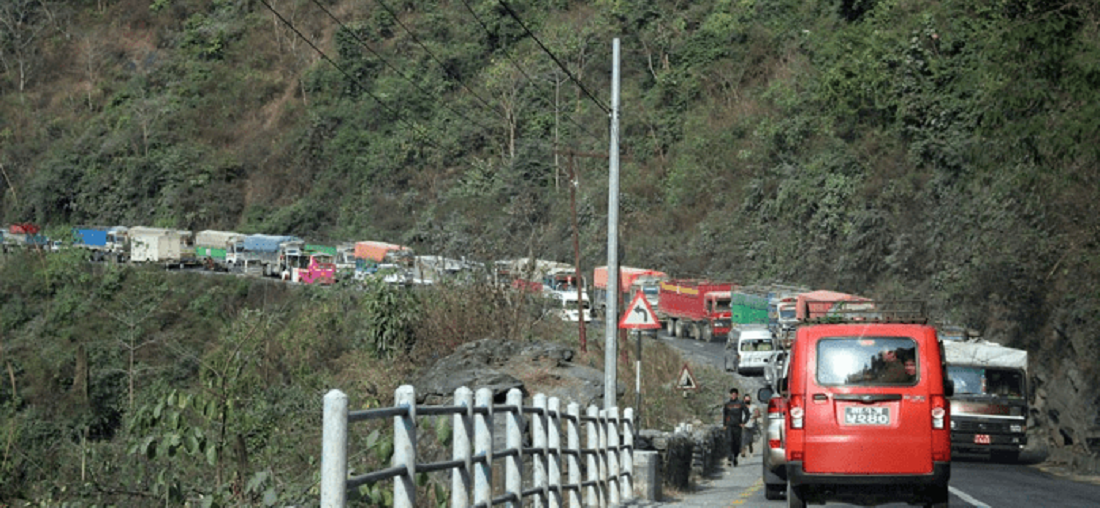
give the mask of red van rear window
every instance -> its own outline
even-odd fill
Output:
[[[919,351],[916,341],[907,337],[861,337],[830,337],[819,340],[817,344],[817,384],[824,386],[910,386],[918,383],[920,371]]]

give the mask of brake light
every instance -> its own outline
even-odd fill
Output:
[[[947,412],[945,408],[945,401],[943,397],[939,396],[933,396],[931,399],[931,405],[932,429],[944,429]]]
[[[778,449],[782,447],[781,440],[777,439],[772,439],[768,440],[768,445],[770,449]]]
[[[802,429],[803,427],[804,410],[801,396],[796,395],[791,397],[789,412],[792,429]]]

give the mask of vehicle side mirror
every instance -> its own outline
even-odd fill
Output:
[[[773,390],[769,387],[761,387],[757,393],[757,397],[760,402],[765,402],[769,401],[773,394]]]
[[[944,397],[951,397],[954,395],[955,387],[954,381],[950,378],[946,378],[943,383],[944,387]]]

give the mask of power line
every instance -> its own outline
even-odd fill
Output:
[[[380,54],[372,48],[352,30],[347,27],[317,0],[311,0],[316,5],[366,49],[372,53],[388,67],[419,90],[423,94],[430,96],[435,94],[426,90],[387,60]],[[474,120],[462,113],[450,107],[444,102],[439,102],[443,107],[486,131],[492,131],[489,128]],[[468,90],[489,109],[504,119],[503,113],[497,111],[459,80],[456,79],[462,86]]]
[[[460,0],[466,8],[487,34],[492,37],[493,33],[485,23],[472,8],[467,0]],[[506,50],[502,52],[505,58],[509,60],[530,82],[536,82],[525,70],[519,62],[517,62]],[[576,122],[570,115],[565,114],[566,119],[571,123],[575,125],[590,137],[596,137],[586,127]]]
[[[352,76],[319,48],[270,5],[267,0],[258,0],[268,9],[283,23],[320,55],[321,57],[351,81],[362,85],[359,80]],[[363,86],[363,91],[368,95],[384,109],[392,115],[394,119],[404,124],[414,131],[418,128],[408,121],[403,119],[395,110],[386,104],[378,97],[370,91],[367,87]],[[440,150],[445,152],[444,148],[432,141],[430,137],[422,136],[427,143]]]
[[[508,13],[523,29],[527,35],[531,37],[542,50],[548,54],[551,58],[588,97],[601,109],[607,114],[611,113],[610,109],[597,99],[564,65],[533,33],[519,17],[517,13],[503,0],[498,0],[498,2]]]
[[[395,11],[382,0],[375,0],[383,9],[387,11],[399,26],[406,31],[415,43],[421,47],[440,67],[443,70],[449,74],[451,78],[456,80],[460,85],[468,91],[483,104],[488,108],[494,109],[488,102],[470,88],[460,79],[448,71],[447,65],[434,55],[404,23],[400,20]],[[503,116],[504,113],[498,113]]]

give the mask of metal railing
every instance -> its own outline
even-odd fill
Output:
[[[321,507],[326,508],[344,508],[349,492],[364,484],[393,480],[393,507],[412,508],[416,501],[415,477],[419,473],[451,470],[450,508],[489,507],[499,504],[519,508],[529,496],[536,506],[562,507],[566,501],[570,508],[615,506],[633,497],[634,409],[626,408],[621,419],[617,407],[602,410],[590,405],[583,416],[577,403],[570,403],[563,415],[559,398],[537,394],[532,397],[532,406],[523,407],[523,394],[518,388],[508,391],[505,405],[494,405],[492,391],[487,388],[478,389],[476,395],[466,386],[455,389],[453,406],[417,406],[414,388],[406,384],[395,390],[395,407],[348,412],[348,396],[337,389],[325,394],[321,491]],[[352,477],[348,477],[348,423],[393,417],[394,446],[391,467]],[[417,416],[448,416],[453,418],[452,461],[417,463]],[[493,450],[494,415],[505,413],[505,449]],[[504,459],[504,493],[493,498],[493,461]],[[530,415],[530,447],[524,447],[524,415]],[[523,489],[525,457],[531,457],[527,489]],[[587,444],[581,447],[582,429]],[[567,441],[562,443],[562,428]]]

